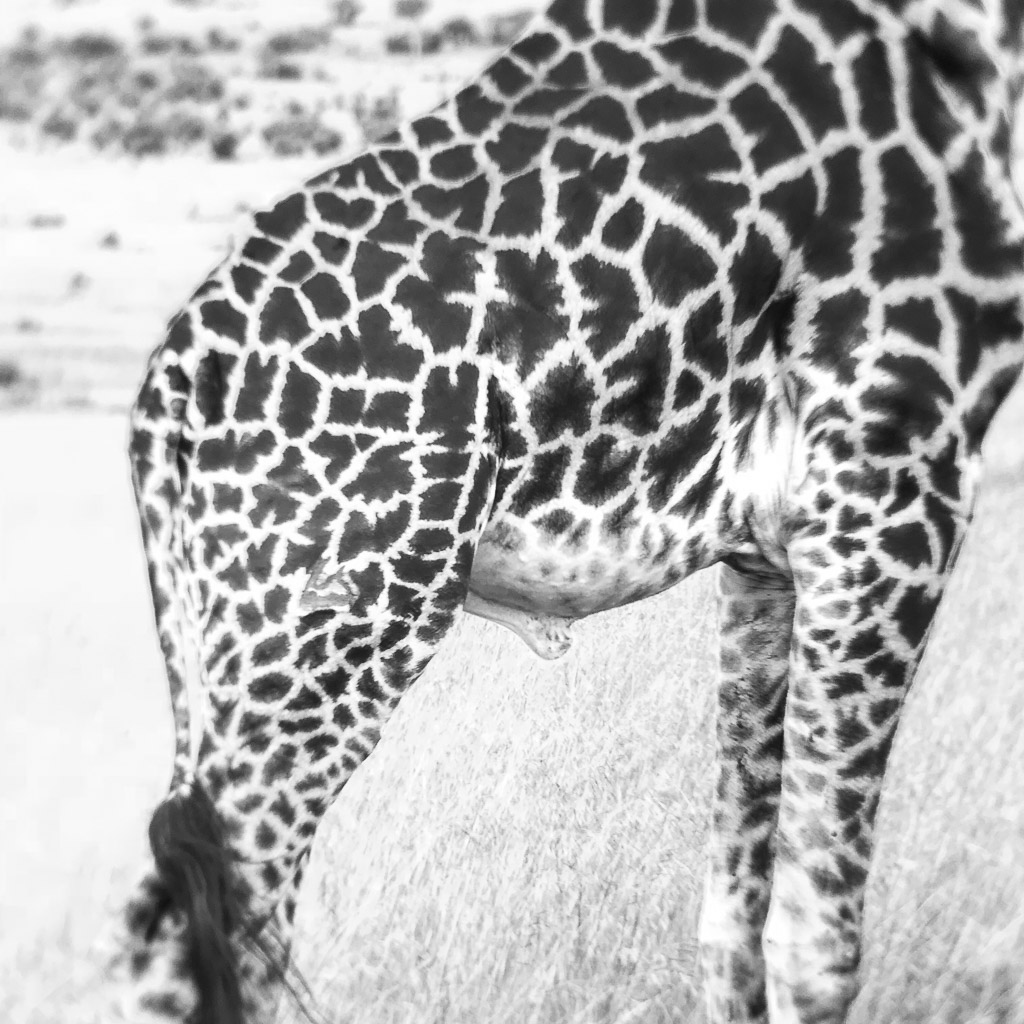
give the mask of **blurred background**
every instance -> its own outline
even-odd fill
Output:
[[[55,0],[2,0],[0,17],[0,406],[127,408],[147,353],[160,339],[163,322],[225,250],[230,233],[251,208],[267,206],[279,192],[363,147],[401,120],[434,106],[516,37],[541,3],[535,0],[326,0]]]
[[[520,33],[541,0],[0,0],[0,678],[6,703],[0,712],[0,1024],[108,1024],[89,1007],[96,992],[95,936],[141,863],[147,820],[170,775],[170,720],[125,459],[128,406],[165,322],[222,256],[250,213],[453,91]],[[538,663],[517,639],[492,624],[465,618],[396,713],[378,748],[327,816],[316,845],[299,912],[296,956],[331,1024],[698,1024],[703,1019],[695,947],[710,788],[715,669],[713,575],[703,574],[656,598],[578,624],[576,649],[559,663]],[[900,729],[881,808],[876,866],[869,886],[864,985],[850,1024],[1024,1024],[1024,628],[1024,391],[1016,389],[986,441],[986,477],[977,517]]]

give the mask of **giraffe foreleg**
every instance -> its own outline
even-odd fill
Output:
[[[872,851],[875,817],[889,754],[903,702],[917,667],[948,573],[968,520],[967,504],[960,499],[955,444],[940,458],[922,458],[915,466],[818,465],[808,479],[788,553],[797,593],[784,730],[784,756],[771,905],[765,931],[768,1000],[771,1024],[842,1024],[857,992],[864,895]],[[945,492],[934,489],[934,480],[944,481]]]
[[[699,935],[709,1024],[760,1024],[767,1021],[762,933],[769,905],[774,837],[780,786],[783,718],[794,598],[791,581],[766,564],[757,571],[738,571],[723,564],[720,570],[718,598],[720,650],[716,755],[717,775],[713,805],[709,859]]]

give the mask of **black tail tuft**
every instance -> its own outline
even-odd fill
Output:
[[[185,914],[188,965],[198,990],[199,1008],[193,1024],[245,1024],[237,957],[231,945],[230,936],[239,934],[242,918],[221,826],[210,798],[195,782],[187,792],[170,796],[158,807],[151,820],[149,837],[158,875],[167,892],[170,903]]]

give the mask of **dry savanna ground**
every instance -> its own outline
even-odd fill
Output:
[[[123,411],[162,322],[212,264],[242,215],[325,163],[300,130],[304,151],[282,159],[262,132],[291,90],[306,88],[305,108],[326,123],[332,109],[359,113],[355,93],[393,95],[398,116],[429,104],[446,83],[487,59],[485,44],[421,41],[466,10],[439,1],[415,24],[388,20],[389,4],[368,1],[354,26],[339,25],[336,5],[316,0],[148,3],[146,26],[129,0],[46,3],[7,0],[0,15],[0,41],[26,39],[65,77],[83,74],[81,56],[53,44],[89,33],[121,41],[99,112],[71,105],[81,135],[65,140],[41,130],[59,102],[31,93],[29,117],[0,123],[7,132],[0,164],[0,668],[9,698],[0,731],[0,1020],[12,1024],[98,1024],[88,1006],[96,983],[91,948],[106,911],[122,896],[141,855],[146,817],[166,782],[171,751],[166,701],[127,481]],[[377,751],[349,785],[323,824],[301,904],[295,958],[329,1024],[652,1024],[701,1021],[695,939],[711,773],[709,758],[713,710],[713,582],[705,575],[651,601],[580,624],[576,650],[560,663],[540,664],[509,633],[466,618],[400,707]],[[870,887],[864,989],[850,1024],[1024,1024],[1024,639],[1020,609],[1024,583],[1024,392],[1015,393],[988,441],[989,468],[978,517],[905,715],[881,812],[877,863]],[[216,156],[209,138],[186,144],[166,130],[176,65],[182,57],[207,65],[227,83],[219,103],[247,94],[261,114],[236,154]],[[299,79],[266,77],[267,41],[305,27],[322,32],[312,48],[282,55],[300,67]],[[148,69],[164,92],[130,122],[118,91],[130,75]],[[134,154],[113,136],[91,139],[102,118],[125,121],[120,139],[145,139],[139,125],[164,125],[163,152]],[[183,52],[143,46],[146,35],[189,38],[199,53]],[[476,24],[521,5],[497,3],[473,9]],[[417,55],[386,39],[415,29]]]

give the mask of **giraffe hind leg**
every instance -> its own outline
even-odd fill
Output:
[[[765,563],[752,572],[721,565],[718,596],[720,652],[716,741],[717,780],[713,802],[710,848],[700,929],[700,941],[708,1024],[767,1024],[765,969],[761,943],[769,903],[774,837],[781,777],[782,731],[794,597],[792,582]]]

